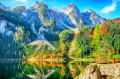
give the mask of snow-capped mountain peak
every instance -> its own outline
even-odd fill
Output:
[[[84,13],[87,12],[94,12],[90,9],[89,9],[84,12]]]
[[[80,14],[80,12],[78,8],[77,8],[75,4],[71,3],[68,7],[64,8],[61,12],[66,13],[64,14],[68,14],[73,11],[78,12],[76,13]]]
[[[37,0],[33,6],[34,8],[38,7],[39,3]]]

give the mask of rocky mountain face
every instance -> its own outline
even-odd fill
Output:
[[[71,4],[67,7],[65,8],[61,11],[64,15],[63,21],[64,20],[68,23],[69,22],[73,23],[75,25],[79,25],[77,24],[82,23],[81,16],[81,14],[79,10],[76,6],[76,5],[72,3],[73,4]],[[69,21],[68,22],[68,20],[69,20]]]
[[[89,9],[87,10],[83,13],[82,12],[82,17],[84,21],[84,25],[96,25],[98,22],[98,24],[102,24],[107,20],[103,18],[90,9]]]
[[[25,8],[25,6],[19,6],[12,10],[13,12],[18,14],[23,20],[31,24],[34,23],[35,25],[36,30],[37,30],[42,26],[46,27],[52,31],[54,32],[60,30],[64,30],[64,29],[72,27],[72,28],[91,25],[96,25],[97,23],[100,24],[104,23],[107,20],[101,17],[93,11],[90,9],[86,10],[84,13],[80,13],[80,11],[74,3],[73,5],[73,3],[69,5],[69,6],[65,8],[60,12],[56,9],[55,8],[51,9],[49,9],[47,5],[43,2],[40,2],[40,4],[37,0],[36,2],[33,6],[28,9]]]
[[[0,3],[0,8],[4,10],[10,10],[10,7],[6,7],[4,4]]]
[[[61,12],[65,14],[67,15],[65,16],[69,16],[64,18],[64,19],[68,19],[71,20],[72,23],[76,26],[84,26],[90,25],[94,25],[98,24],[96,23],[101,24],[103,23],[107,20],[101,17],[93,11],[90,9],[89,9],[82,13],[81,14],[78,8],[77,8],[75,4],[71,3],[73,4],[71,4],[66,8],[64,8]]]
[[[56,9],[55,8],[51,9],[49,9],[47,5],[43,2],[39,3],[37,0],[36,2],[33,6],[28,9],[27,10],[25,6],[19,6],[13,9],[12,12],[18,15],[19,15],[20,18],[26,22],[32,25],[34,23],[36,31],[37,30],[42,26],[44,26],[50,29],[51,30],[52,28],[52,31],[63,30],[67,28],[69,28],[65,26],[74,27],[72,28],[79,26],[95,25],[98,23],[101,24],[105,22],[107,20],[101,17],[93,11],[90,9],[86,10],[84,13],[80,13],[80,12],[76,5],[72,3],[73,4],[71,4],[67,7],[65,8],[60,12]],[[5,10],[4,8],[1,9]],[[1,5],[3,5],[2,3]]]
[[[0,20],[0,33],[3,33],[1,34],[9,36],[13,35],[13,29],[14,31],[19,29],[18,28],[15,24],[14,24],[5,20]],[[9,26],[10,26],[10,27],[9,28]]]

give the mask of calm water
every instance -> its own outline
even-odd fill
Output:
[[[88,62],[80,62],[76,61],[64,62],[56,61],[52,62],[38,61],[0,61],[0,79],[29,79],[33,78],[42,79],[72,79],[79,75],[80,75],[80,73],[86,68],[84,67],[90,63]]]

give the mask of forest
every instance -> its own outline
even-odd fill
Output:
[[[49,41],[57,48],[54,50],[48,50],[47,46],[44,47],[37,51],[36,55],[33,55],[39,58],[39,57],[41,53],[50,54],[63,54],[63,58],[80,59],[95,59],[100,61],[105,60],[105,61],[111,59],[119,59],[120,57],[120,39],[120,18],[112,20],[108,20],[103,24],[94,26],[90,26],[82,27],[80,28],[78,33],[75,34],[73,31],[69,30],[65,30],[63,31],[59,34],[55,36],[51,37],[53,35],[45,35],[48,36],[46,37],[51,39],[56,37],[56,40],[52,41],[53,40]],[[28,46],[27,50],[25,49],[26,53],[28,51],[30,52],[31,50]],[[59,35],[59,39],[58,37]]]

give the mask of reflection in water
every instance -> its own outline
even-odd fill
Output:
[[[85,67],[85,66],[89,64],[89,62],[72,61],[68,62],[56,61],[21,61],[23,62],[19,61],[9,61],[7,62],[0,62],[0,79],[18,79],[16,78],[23,79],[27,79],[31,78],[36,79],[50,79],[54,78],[55,79],[55,78],[60,79],[72,79],[79,75],[80,75],[80,73],[84,71]]]
[[[19,79],[17,78],[24,79],[29,79],[29,77],[25,76],[22,71],[23,67],[22,63],[19,61],[0,61],[0,79]]]

